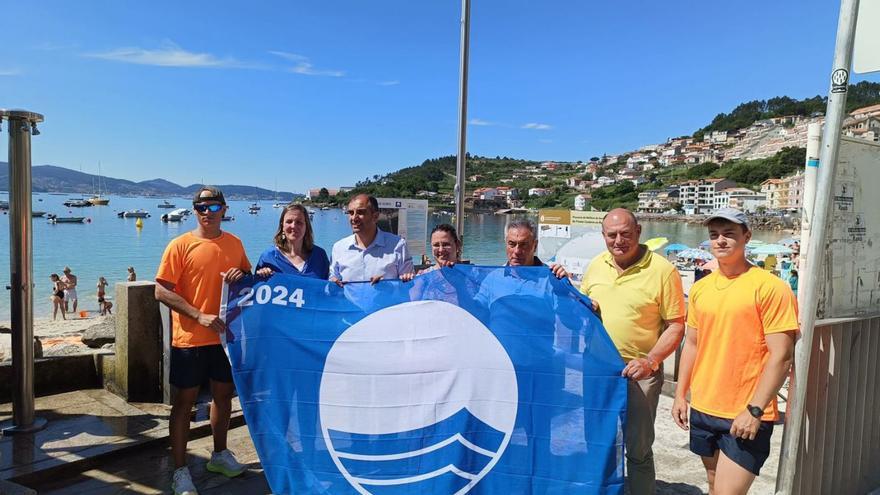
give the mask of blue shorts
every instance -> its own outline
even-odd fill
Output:
[[[169,382],[177,388],[191,388],[200,386],[209,379],[218,382],[229,383],[233,382],[230,364],[222,346],[214,345],[186,348],[171,347],[170,371]]]
[[[754,440],[746,440],[734,437],[729,433],[733,420],[709,415],[691,408],[690,427],[690,450],[694,453],[704,457],[713,457],[718,449],[737,464],[757,476],[760,469],[770,454],[770,441],[773,431],[773,421],[762,421]]]

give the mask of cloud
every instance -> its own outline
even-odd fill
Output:
[[[104,52],[83,54],[83,56],[132,64],[169,67],[222,68],[256,68],[256,66],[244,63],[232,58],[219,58],[212,54],[191,52],[181,48],[172,42],[164,42],[161,48],[153,50],[137,47],[124,47]]]
[[[487,121],[477,118],[473,118],[468,121],[469,126],[470,125],[477,126],[491,126],[496,125],[495,123]]]
[[[548,130],[552,129],[552,126],[547,124],[539,123],[526,123],[528,124],[524,124],[521,128],[525,129],[542,130]]]
[[[377,83],[378,85],[383,86],[392,86],[399,85],[401,81],[395,80],[389,80],[387,81],[382,81]]]
[[[8,76],[9,77],[17,76],[22,75],[22,71],[18,69],[4,69],[0,68],[0,77]]]
[[[295,63],[293,67],[286,69],[289,72],[303,75],[314,76],[342,77],[345,76],[345,72],[340,70],[320,69],[315,68],[308,57],[298,54],[279,51],[270,51],[270,53]]]

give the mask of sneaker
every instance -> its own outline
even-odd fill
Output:
[[[182,467],[175,470],[173,474],[172,485],[172,490],[175,495],[196,495],[198,494],[191,477],[188,467]]]
[[[216,452],[212,453],[211,460],[207,463],[206,467],[208,471],[222,474],[225,476],[230,478],[235,477],[241,474],[245,471],[246,467],[238,462],[231,451],[227,449],[220,452]]]

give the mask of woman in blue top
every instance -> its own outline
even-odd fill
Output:
[[[307,210],[300,204],[289,204],[282,210],[278,228],[274,237],[274,245],[262,253],[256,266],[256,273],[264,277],[269,276],[273,273],[280,273],[298,275],[326,280],[329,276],[329,260],[325,251],[314,244],[312,227]]]

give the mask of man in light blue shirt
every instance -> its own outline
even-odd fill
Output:
[[[332,249],[332,259],[330,267],[330,280],[340,285],[347,282],[364,281],[375,283],[382,279],[398,279],[401,275],[413,272],[413,264],[405,240],[398,236],[378,229],[379,210],[377,200],[369,194],[359,194],[351,199],[346,212],[349,218],[353,234],[336,242]]]

